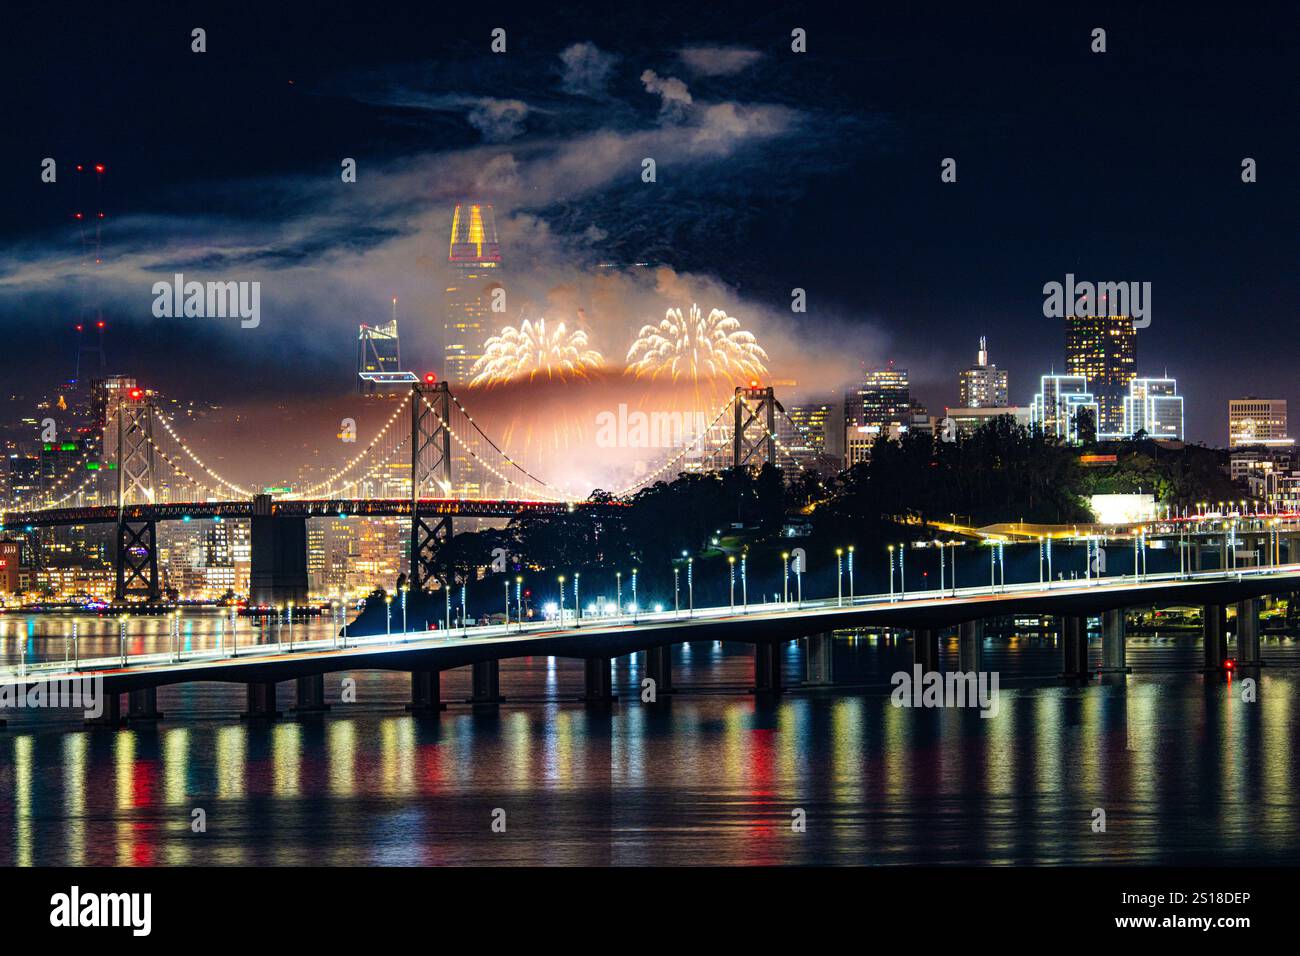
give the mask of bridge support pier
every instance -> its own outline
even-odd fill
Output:
[[[939,671],[939,646],[938,631],[930,628],[919,628],[913,630],[913,642],[914,664],[921,666],[922,672]]]
[[[602,657],[585,659],[585,688],[582,701],[588,704],[605,706],[613,703],[617,699],[612,690],[611,659]]]
[[[755,647],[754,686],[751,692],[757,695],[771,695],[783,693],[781,657],[781,642],[757,642]]]
[[[121,708],[121,694],[105,691],[102,695],[102,706],[100,715],[96,717],[88,717],[83,721],[87,727],[117,727],[122,723]]]
[[[1206,673],[1221,673],[1227,654],[1225,631],[1225,607],[1221,605],[1206,605],[1203,609],[1204,657],[1204,669]]]
[[[972,621],[962,622],[959,626],[959,670],[964,673],[979,672],[982,668],[982,651],[984,624],[983,620],[978,619]]]
[[[661,696],[673,694],[672,681],[671,644],[649,649],[645,652],[645,676],[654,681],[656,699]]]
[[[833,632],[809,635],[805,640],[805,677],[803,684],[810,687],[828,687],[834,685],[832,656],[833,644]]]
[[[324,682],[324,674],[296,678],[296,702],[292,709],[295,713],[322,713],[330,710],[330,705],[325,701]]]
[[[300,604],[306,603],[308,586],[306,518],[275,515],[270,495],[261,494],[254,497],[250,531],[251,553],[250,586],[252,603],[280,607],[291,601]]]
[[[1130,673],[1132,669],[1126,665],[1126,624],[1124,608],[1106,610],[1102,616],[1102,673]]]
[[[440,671],[415,671],[411,673],[412,685],[411,702],[405,707],[409,712],[420,714],[437,713],[446,709],[446,704],[441,702],[440,687]]]
[[[157,688],[145,688],[128,692],[128,706],[127,723],[159,720],[165,716],[157,709]]]
[[[1260,658],[1259,629],[1259,607],[1260,603],[1258,599],[1245,599],[1237,603],[1236,661],[1239,666],[1258,666],[1263,663]]]
[[[247,710],[239,716],[244,719],[273,719],[281,716],[281,712],[276,709],[276,689],[277,685],[275,681],[261,681],[247,684]]]
[[[1063,658],[1063,669],[1060,677],[1069,680],[1086,680],[1089,676],[1087,640],[1087,618],[1079,615],[1063,615],[1060,619],[1061,623]]]
[[[477,662],[472,665],[472,695],[468,702],[477,706],[494,706],[506,700],[500,693],[499,684],[499,661],[495,660]]]

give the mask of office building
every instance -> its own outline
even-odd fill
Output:
[[[1085,379],[1097,405],[1097,431],[1103,437],[1123,435],[1124,427],[1124,399],[1128,396],[1130,383],[1137,376],[1136,335],[1131,316],[1116,315],[1080,316],[1072,315],[1066,318],[1065,355],[1065,373]]]
[[[1129,438],[1143,431],[1149,438],[1180,441],[1184,439],[1184,399],[1178,394],[1176,380],[1172,378],[1135,378],[1130,382],[1129,394],[1124,401],[1124,423],[1123,435]]]
[[[1294,441],[1287,437],[1287,402],[1283,399],[1247,398],[1229,400],[1228,416],[1229,428],[1229,447],[1234,448],[1245,445],[1291,445]]]
[[[989,363],[986,339],[980,336],[976,365],[959,372],[959,404],[966,408],[1006,407],[1008,403],[1008,373]]]
[[[1040,377],[1040,391],[1035,395],[1031,409],[1031,421],[1042,429],[1046,434],[1072,442],[1088,441],[1096,439],[1099,407],[1095,397],[1089,390],[1087,379],[1081,375],[1068,375],[1051,374]]]
[[[500,281],[502,263],[492,205],[463,202],[456,205],[453,215],[448,259],[451,277],[446,293],[446,315],[444,325],[444,379],[453,385],[464,385],[470,381],[472,368],[482,354],[493,306],[494,292],[505,293]]]

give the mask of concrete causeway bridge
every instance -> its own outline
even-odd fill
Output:
[[[755,646],[754,692],[779,695],[785,687],[781,650],[786,641],[807,640],[805,686],[832,687],[831,634],[843,629],[896,628],[910,632],[916,664],[926,671],[939,671],[939,636],[946,629],[957,629],[960,671],[981,671],[984,620],[1010,616],[1053,616],[1061,634],[1061,678],[1080,682],[1098,674],[1126,674],[1124,608],[1138,606],[1201,606],[1204,612],[1204,667],[1209,674],[1260,667],[1259,610],[1261,597],[1300,591],[1300,564],[1205,572],[1192,571],[1121,578],[1024,583],[770,603],[674,610],[587,619],[499,624],[350,638],[340,634],[328,639],[134,655],[22,665],[0,674],[0,683],[26,687],[88,677],[102,680],[108,703],[97,723],[116,726],[122,720],[121,695],[128,695],[127,721],[158,719],[157,687],[203,680],[246,684],[248,718],[276,718],[276,685],[284,680],[296,682],[296,712],[325,711],[324,674],[347,671],[386,670],[412,674],[411,710],[430,714],[441,710],[440,673],[447,669],[473,667],[471,704],[495,708],[503,702],[498,679],[500,660],[525,656],[558,656],[585,660],[585,701],[600,705],[612,704],[611,661],[617,657],[644,652],[646,675],[655,681],[656,696],[672,694],[670,646],[696,640],[743,642]],[[1102,618],[1102,667],[1091,668],[1087,651],[1087,620]],[[1235,657],[1228,656],[1226,609],[1236,607]]]

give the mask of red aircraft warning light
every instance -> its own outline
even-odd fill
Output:
[[[143,390],[137,387],[138,388],[133,388],[128,391],[128,396],[132,401],[137,401],[143,397]]]
[[[101,320],[97,322],[97,326],[100,330],[101,329],[105,328],[106,323],[102,320]]]
[[[96,164],[94,168],[96,172],[101,174],[105,172],[105,166],[102,164]]]
[[[435,373],[430,372],[425,374],[424,378],[425,384],[433,384],[437,382],[437,377]]]

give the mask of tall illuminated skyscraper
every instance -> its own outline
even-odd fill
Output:
[[[1088,388],[1096,398],[1098,416],[1097,429],[1101,435],[1121,435],[1124,431],[1124,401],[1129,395],[1130,382],[1137,376],[1136,347],[1136,333],[1131,315],[1072,315],[1066,318],[1065,362],[1067,375],[1085,377]]]
[[[960,405],[967,408],[1006,407],[1008,400],[1008,373],[989,363],[985,337],[980,336],[976,365],[959,372],[959,397]]]
[[[461,202],[456,205],[453,215],[448,259],[452,273],[446,292],[446,317],[444,325],[444,379],[453,385],[467,384],[471,378],[470,371],[482,353],[493,303],[493,291],[500,288],[501,259],[492,204]]]

